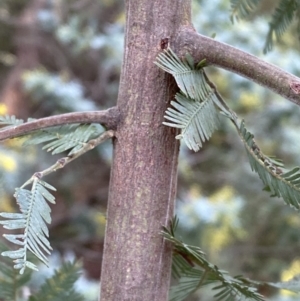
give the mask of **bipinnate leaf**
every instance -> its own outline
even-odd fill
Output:
[[[207,261],[203,252],[199,247],[189,245],[176,238],[175,233],[178,223],[178,219],[175,217],[171,222],[169,228],[163,227],[162,234],[166,240],[170,241],[173,245],[173,260],[172,271],[178,281],[177,285],[171,287],[170,296],[170,301],[183,301],[192,293],[203,286],[209,284],[215,285],[213,289],[218,292],[214,295],[216,301],[230,300],[234,301],[243,300],[251,300],[262,301],[264,300],[263,296],[258,293],[256,288],[251,285],[251,281],[240,276],[232,277],[225,271],[221,270],[215,265]]]
[[[45,264],[48,265],[48,260],[45,254],[49,254],[52,249],[47,237],[49,236],[47,225],[51,222],[50,209],[48,202],[55,204],[55,197],[48,191],[50,190],[54,191],[56,189],[42,180],[35,178],[32,185],[32,189],[28,190],[23,188],[17,188],[15,194],[21,213],[0,213],[0,216],[6,218],[6,220],[1,220],[0,223],[7,229],[23,229],[23,234],[5,234],[4,237],[11,242],[22,247],[17,250],[7,251],[2,252],[2,256],[6,256],[14,260],[15,265],[14,266],[15,269],[20,269],[20,273],[23,273],[26,267],[37,270],[37,266],[27,259],[27,250],[34,254],[37,258]]]
[[[183,139],[188,148],[196,152],[199,151],[203,143],[211,137],[212,133],[216,130],[219,123],[218,113],[213,102],[212,98],[208,98],[203,102],[198,102],[187,98],[183,95],[178,93],[175,97],[177,102],[173,101],[170,103],[174,108],[169,107],[165,113],[165,119],[166,119],[172,122],[163,122],[163,124],[181,129],[181,134],[175,137],[178,139]]]
[[[74,284],[80,276],[79,272],[79,268],[78,264],[74,263],[67,262],[62,265],[60,269],[55,271],[54,275],[50,278],[44,283],[36,294],[30,296],[29,301],[42,301],[40,300],[47,301],[85,301],[82,295],[75,291]]]
[[[297,293],[299,293],[300,291],[300,274],[297,274],[291,279],[287,281],[282,282],[272,283],[268,282],[267,284],[270,286],[290,291]]]
[[[299,1],[295,0],[280,0],[276,2],[276,6],[272,15],[271,20],[269,23],[269,29],[266,37],[266,41],[264,47],[264,53],[271,51],[273,47],[274,37],[279,40],[287,29],[292,23],[295,17],[298,24],[296,25],[299,33],[300,15],[300,5]],[[231,14],[230,18],[232,23],[234,23],[234,20],[245,19],[249,18],[251,14],[259,5],[263,1],[259,0],[230,0],[231,6]]]
[[[230,0],[231,6],[231,16],[230,18],[232,23],[234,23],[234,19],[239,20],[239,18],[243,18],[242,19],[246,18],[251,14],[261,1],[262,0]]]
[[[32,274],[32,270],[28,269],[21,276],[16,269],[14,269],[11,261],[3,257],[0,262],[0,301],[10,301],[15,300],[23,286],[25,284],[30,280]],[[9,250],[8,245],[4,244],[2,240],[0,240],[0,253],[4,252]]]
[[[264,53],[266,53],[272,50],[273,47],[274,33],[278,41],[284,33],[292,22],[295,15],[297,16],[295,13],[299,8],[300,5],[299,2],[292,0],[280,0],[272,16],[272,18],[270,22],[269,23],[269,30],[267,35],[266,42],[264,48]]]
[[[158,55],[155,64],[165,71],[173,75],[181,92],[176,94],[176,101],[171,101],[171,106],[165,111],[165,117],[169,122],[163,122],[164,125],[181,129],[181,134],[175,138],[182,139],[190,150],[199,151],[205,141],[209,139],[218,126],[219,122],[217,107],[221,106],[217,96],[213,90],[208,84],[204,75],[203,67],[205,66],[205,61],[202,61],[195,66],[193,59],[188,53],[183,60],[180,60],[172,50],[169,49]]]
[[[0,130],[9,128],[20,125],[21,124],[25,122],[21,119],[17,119],[13,114],[12,116],[8,115],[3,115],[5,116],[0,116],[0,126],[1,126]]]
[[[65,125],[57,127],[48,128],[31,133],[25,141],[24,145],[35,145],[43,143],[47,143],[42,148],[53,154],[57,154],[65,151],[70,150],[68,155],[72,155],[78,151],[91,139],[98,136],[103,132],[103,127],[99,124],[92,124],[88,125],[82,124],[73,124],[69,125]]]
[[[252,170],[258,174],[265,186],[265,190],[270,191],[272,195],[278,197],[282,197],[285,203],[298,210],[300,207],[300,168],[297,167],[289,171],[284,171],[284,167],[281,161],[277,161],[264,155],[257,145],[252,134],[246,129],[244,121],[242,121],[239,128],[237,127],[241,138],[245,146],[246,150]]]
[[[265,186],[265,190],[271,191],[272,196],[282,197],[285,202],[296,209],[300,209],[300,168],[297,167],[290,171],[284,171],[284,167],[282,163],[276,159],[270,158],[264,155],[255,143],[253,135],[246,129],[243,121],[239,123],[237,115],[229,108],[217,91],[214,85],[209,80],[203,70],[201,62],[196,68],[192,57],[188,55],[181,61],[172,50],[169,49],[159,54],[155,63],[163,70],[173,75],[181,92],[176,94],[176,101],[171,101],[171,106],[165,111],[165,118],[169,121],[162,124],[181,129],[181,134],[176,136],[177,139],[182,139],[191,150],[198,151],[202,146],[203,142],[209,139],[218,125],[218,107],[222,114],[230,119],[237,129],[241,138],[245,145],[252,170],[258,173]],[[247,1],[233,1],[237,6],[241,5],[240,9],[246,13],[247,6],[250,10],[251,6]],[[287,20],[283,24],[288,24],[289,18]]]

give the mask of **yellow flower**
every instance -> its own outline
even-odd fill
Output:
[[[228,186],[224,186],[220,188],[220,189],[210,196],[210,201],[215,202],[229,202],[233,200],[231,199],[235,196],[235,192],[233,188],[234,187]]]
[[[261,103],[259,98],[257,95],[248,93],[242,93],[240,97],[240,104],[242,105],[244,109],[248,110],[257,109],[261,106]]]
[[[5,104],[1,103],[0,104],[0,115],[4,115],[7,114],[7,106]]]
[[[104,225],[106,224],[106,218],[104,214],[103,213],[99,213],[95,215],[94,218],[94,219],[97,224]]]
[[[290,267],[283,271],[281,275],[281,279],[283,282],[291,280],[291,279],[297,275],[299,275],[300,269],[300,258],[296,259],[291,263]],[[281,290],[280,293],[283,295],[296,295],[293,292],[285,290]]]
[[[14,158],[3,153],[0,153],[0,166],[6,171],[11,172],[15,170],[17,166],[16,162]]]
[[[3,212],[15,212],[15,210],[14,206],[13,206],[10,198],[6,195],[5,195],[1,197],[0,202],[0,211]]]

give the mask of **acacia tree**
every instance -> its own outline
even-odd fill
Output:
[[[6,121],[13,123],[13,127],[3,129],[0,133],[0,140],[12,138],[37,132],[43,129],[60,125],[101,123],[107,130],[97,137],[92,136],[96,133],[87,128],[77,132],[77,136],[83,136],[84,146],[71,152],[68,156],[59,160],[55,165],[44,171],[36,173],[29,182],[39,186],[42,177],[64,166],[98,144],[107,139],[112,138],[114,150],[109,191],[107,222],[101,280],[101,300],[162,300],[167,300],[170,280],[172,246],[160,235],[161,227],[167,224],[174,212],[174,202],[176,191],[177,171],[179,144],[175,137],[178,131],[172,128],[163,126],[164,114],[171,101],[179,90],[173,78],[154,64],[156,56],[171,47],[180,58],[188,52],[196,62],[206,59],[206,65],[213,65],[241,75],[276,92],[296,104],[300,104],[300,79],[247,53],[197,33],[194,29],[191,20],[191,0],[126,0],[126,11],[125,47],[118,98],[116,106],[105,111],[71,113],[44,118],[19,124],[14,120]],[[25,260],[20,264],[20,268],[33,265]],[[51,202],[52,198],[43,190],[47,197],[43,196]],[[60,145],[50,145],[47,147],[57,149]],[[19,191],[17,198],[21,198],[24,191]],[[39,258],[45,261],[42,255],[36,252]],[[43,188],[52,189],[46,183]],[[69,145],[62,150],[74,147]]]

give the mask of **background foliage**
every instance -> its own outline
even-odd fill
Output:
[[[64,112],[103,109],[115,104],[122,56],[124,15],[122,0],[34,0],[30,1],[14,0],[0,1],[0,114],[14,114],[21,118],[31,117],[36,118]],[[210,260],[234,275],[239,274],[262,281],[274,281],[287,280],[299,272],[300,261],[298,257],[300,248],[299,229],[300,224],[299,213],[288,207],[279,199],[269,197],[269,193],[262,191],[263,186],[248,164],[244,148],[230,122],[223,117],[220,128],[197,154],[182,145],[180,157],[177,213],[180,220],[179,234],[189,243],[200,246]],[[93,281],[99,279],[105,220],[105,213],[111,156],[110,144],[105,144],[45,180],[56,188],[56,205],[52,207],[52,223],[50,227],[50,241],[55,250],[49,264],[59,262],[64,258],[75,257],[82,258],[85,276],[78,285],[87,300],[96,300],[97,293],[93,294]],[[238,76],[225,71],[209,67],[207,72],[231,107],[243,118],[265,154],[279,157],[290,167],[300,164],[298,135],[300,128],[299,107]],[[296,13],[288,24],[288,31],[280,36],[280,42],[273,43],[273,51],[263,54],[269,31],[268,23],[281,1],[262,0],[245,15],[239,15],[239,21],[232,24],[230,20],[233,0],[195,0],[193,4],[194,24],[198,31],[211,37],[216,32],[216,39],[247,51],[279,66],[300,77],[298,29]],[[43,169],[54,163],[59,156],[51,156],[32,145],[21,149],[22,141],[14,140],[0,144],[0,158],[1,190],[0,211],[15,211],[13,198],[14,188],[19,186],[35,172]],[[272,300],[298,299],[281,291],[261,286],[260,293],[265,294]],[[210,300],[206,290],[202,288],[191,300]],[[38,280],[33,275],[32,282],[27,286],[28,291],[36,292]],[[31,12],[35,24],[24,24],[25,14]],[[42,268],[41,273],[47,275],[50,271]],[[95,165],[102,167],[97,170],[93,169]]]

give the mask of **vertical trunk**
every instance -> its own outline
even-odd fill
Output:
[[[126,19],[125,50],[118,101],[121,118],[114,143],[114,156],[109,194],[107,224],[101,282],[101,301],[137,300],[148,301],[163,301],[167,300],[170,277],[171,257],[171,251],[159,234],[162,225],[167,223],[173,213],[177,176],[178,142],[174,139],[175,131],[162,125],[164,112],[169,102],[173,98],[176,88],[171,78],[159,70],[153,63],[158,53],[166,46],[167,38],[171,47],[176,49],[175,37],[179,27],[190,24],[190,0],[126,0]]]

